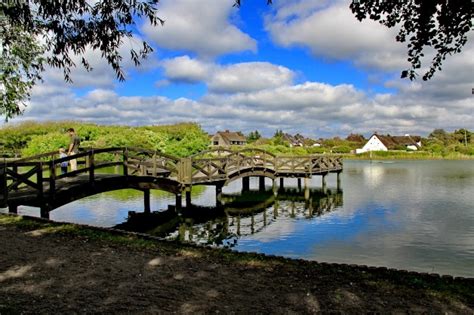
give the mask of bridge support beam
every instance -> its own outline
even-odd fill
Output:
[[[302,178],[298,178],[297,181],[298,191],[301,191],[302,186],[301,179]],[[306,177],[305,179],[305,189],[306,187]]]
[[[327,183],[326,179],[327,173],[323,174],[322,175],[322,189],[324,194],[326,194],[327,190]]]
[[[245,192],[250,190],[250,177],[243,177],[242,180],[242,191]]]
[[[191,205],[191,187],[187,187],[185,193],[185,195],[186,207],[190,207]]]
[[[272,181],[272,190],[275,197],[278,195],[278,190],[277,181],[278,180],[274,179]]]
[[[18,213],[18,206],[16,205],[8,205],[9,211],[9,213],[16,214]]]
[[[337,172],[337,191],[340,192],[341,190],[341,175],[340,177],[341,172]]]
[[[218,207],[222,206],[222,185],[216,185],[216,207]]]
[[[259,176],[259,191],[265,191],[265,177],[263,176]]]
[[[151,212],[150,201],[150,190],[148,189],[146,189],[142,192],[144,192],[144,211],[145,213],[149,213]]]
[[[40,217],[45,219],[49,219],[50,217],[49,212],[50,214],[51,208],[48,204],[45,204],[40,207]]]
[[[182,208],[182,194],[183,193],[179,192],[175,194],[176,199],[175,206],[176,210],[181,210]]]
[[[279,184],[280,189],[284,189],[284,179],[282,176],[280,179],[280,186]]]
[[[304,197],[306,202],[308,202],[310,198],[310,191],[309,182],[309,178],[305,177],[304,180]]]

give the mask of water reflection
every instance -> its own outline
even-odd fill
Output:
[[[334,210],[343,204],[342,191],[337,191],[314,189],[303,190],[295,188],[280,189],[276,195],[271,191],[248,191],[237,194],[224,194],[221,199],[222,204],[217,206],[199,206],[191,204],[178,212],[172,207],[165,211],[150,213],[151,214],[130,212],[127,221],[116,226],[118,228],[150,234],[168,239],[214,246],[233,247],[238,244],[238,240],[242,237],[260,233],[276,222],[290,218],[294,220],[312,220]]]

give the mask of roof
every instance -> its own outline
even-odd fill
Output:
[[[402,136],[396,136],[384,135],[374,134],[387,148],[387,149],[391,150],[395,149],[400,146],[407,146],[412,145],[418,147],[419,147],[418,143],[421,139],[421,137],[419,136],[412,136],[408,135]]]
[[[241,142],[246,142],[246,139],[241,133],[237,132],[231,132],[227,130],[225,131],[218,131],[215,136],[219,135],[225,140],[231,142],[236,142],[234,141]]]

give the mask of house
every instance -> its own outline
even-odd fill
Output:
[[[215,146],[220,146],[225,147],[233,145],[245,145],[246,143],[246,138],[239,132],[231,132],[228,130],[224,130],[226,131],[218,131],[211,139],[212,145]]]
[[[399,136],[381,135],[374,133],[369,139],[365,145],[360,149],[356,149],[356,154],[372,151],[377,151],[400,150],[410,150],[417,151],[421,146],[421,136],[411,136],[407,134],[403,136]]]
[[[285,133],[282,135],[282,139],[288,143],[290,147],[303,147],[305,139],[303,135],[297,134],[294,136],[287,133]]]

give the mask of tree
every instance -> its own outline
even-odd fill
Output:
[[[5,20],[0,19],[0,37],[2,40],[0,46],[0,115],[5,115],[6,120],[16,115],[20,114],[25,106],[24,101],[29,97],[31,89],[37,80],[41,78],[39,74],[43,71],[44,50],[31,35],[19,27],[8,25]],[[8,38],[7,41],[2,39]]]
[[[250,142],[255,142],[257,140],[261,138],[261,134],[257,131],[259,130],[254,130],[256,131],[252,131],[248,134],[247,138],[247,142],[252,143]]]
[[[412,80],[418,75],[416,71],[422,67],[421,61],[424,56],[424,52],[430,47],[435,51],[435,55],[427,72],[423,74],[423,80],[431,79],[437,70],[441,70],[442,63],[448,55],[460,53],[467,40],[467,34],[473,27],[471,19],[473,11],[472,1],[468,0],[402,0],[385,1],[375,0],[353,0],[350,7],[357,18],[361,21],[366,18],[378,21],[389,28],[399,26],[400,30],[395,39],[399,42],[408,42],[408,61],[412,64],[410,68],[402,71],[401,78],[407,77]]]
[[[0,65],[2,72],[0,79],[1,102],[0,111],[8,119],[22,112],[21,104],[28,98],[31,88],[40,77],[44,62],[54,67],[62,69],[66,81],[71,81],[70,73],[75,64],[72,58],[73,54],[80,55],[88,48],[99,50],[104,58],[114,70],[119,80],[124,80],[124,75],[122,67],[122,57],[119,52],[120,45],[125,38],[133,38],[132,28],[137,19],[142,17],[148,19],[152,25],[163,24],[163,20],[156,16],[158,0],[101,0],[92,5],[89,0],[70,0],[66,1],[58,0],[9,0],[0,2],[0,50],[1,54]],[[129,55],[136,65],[153,50],[147,42],[142,41],[138,50],[132,48]],[[80,63],[88,70],[92,70],[88,62],[83,56]]]
[[[460,130],[455,130],[453,134],[454,138],[459,142],[467,146],[469,142],[470,144],[471,142],[472,133],[469,130],[465,129],[458,129]]]

